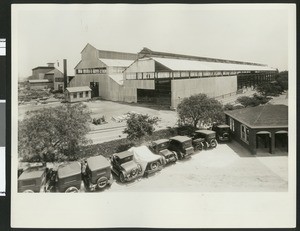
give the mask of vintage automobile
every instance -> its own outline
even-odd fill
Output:
[[[140,146],[138,147],[133,147],[128,150],[129,152],[133,153],[134,157],[134,158],[142,167],[142,175],[144,176],[148,176],[151,174],[161,170],[165,164],[164,159],[162,156],[158,155],[152,153],[147,146]]]
[[[128,182],[133,180],[137,178],[142,175],[142,166],[135,161],[133,153],[127,150],[122,152],[113,154],[110,159],[111,161],[112,168],[112,172],[119,178],[120,182]]]
[[[37,166],[39,167],[30,167],[22,172],[19,177],[18,180],[18,192],[29,193],[41,192],[45,192],[46,188],[46,185],[49,179],[47,179],[47,174],[49,170],[45,167],[41,166]]]
[[[154,153],[162,156],[164,159],[165,164],[174,163],[178,160],[177,152],[168,150],[170,141],[167,139],[160,139],[155,141],[154,141],[149,145],[149,149]]]
[[[90,157],[81,165],[87,165],[85,166],[84,167],[84,171],[82,167],[82,178],[84,182],[85,188],[91,191],[95,191],[98,187],[98,189],[102,189],[112,184],[113,180],[111,172],[111,166],[109,161],[104,157],[100,155],[96,156]]]
[[[215,132],[211,130],[196,130],[192,136],[193,144],[194,148],[199,150],[218,147],[217,146],[216,133],[217,132]]]
[[[223,124],[215,124],[212,126],[212,130],[216,132],[216,136],[218,141],[229,141],[230,143],[231,139],[231,131],[229,125]]]
[[[64,164],[63,164],[58,167],[57,171],[55,189],[56,192],[77,193],[80,190],[82,181],[81,168],[81,164],[78,162],[72,162]]]
[[[170,138],[169,149],[169,150],[174,151],[176,152],[179,159],[182,159],[190,157],[194,153],[194,149],[192,145],[192,139],[186,136],[177,136]]]

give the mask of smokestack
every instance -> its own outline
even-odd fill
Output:
[[[67,60],[65,59],[63,59],[63,68],[64,82],[64,90],[68,87],[68,83],[67,68]]]

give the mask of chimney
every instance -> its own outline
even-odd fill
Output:
[[[64,82],[64,91],[68,86],[68,84],[69,80],[68,82],[67,69],[67,60],[65,59],[63,59],[63,68]]]
[[[54,67],[54,63],[47,63],[48,67]]]

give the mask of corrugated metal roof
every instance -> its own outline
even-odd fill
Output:
[[[83,86],[79,87],[69,87],[65,89],[69,92],[76,92],[87,91],[91,91],[90,87],[86,86]]]
[[[288,125],[288,106],[284,105],[264,105],[262,106],[252,107],[234,110],[230,111],[226,111],[225,114],[226,114],[240,122],[252,128],[273,127],[287,127]]]
[[[51,81],[47,79],[36,79],[34,80],[28,80],[29,83],[47,83]]]
[[[153,57],[152,59],[161,64],[174,71],[275,71],[276,69],[266,66],[250,65],[240,64],[228,63],[208,62],[195,60],[177,59],[163,58],[159,58]]]
[[[134,61],[135,60],[130,60],[114,59],[108,59],[100,58],[102,59],[98,59],[101,61],[107,65],[107,66],[116,67],[127,67],[133,63]]]

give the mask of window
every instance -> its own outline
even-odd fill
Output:
[[[236,131],[235,130],[234,121],[231,117],[229,120],[229,125],[232,132]]]
[[[89,93],[87,90],[85,93],[85,97],[88,97]]]
[[[73,93],[73,98],[77,98],[77,92],[75,93]]]
[[[82,74],[82,72],[83,74],[82,69],[77,69],[77,73],[80,74]]]
[[[64,82],[64,79],[59,77],[56,77],[55,80],[55,82]]]
[[[79,95],[80,98],[83,98],[83,92],[80,92]]]
[[[241,139],[247,143],[249,143],[249,130],[246,126],[242,124],[241,127]]]

